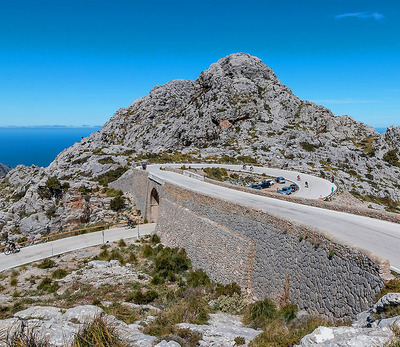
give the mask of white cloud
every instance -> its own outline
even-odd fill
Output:
[[[382,14],[378,12],[373,12],[373,13],[369,11],[364,11],[366,12],[353,12],[340,14],[335,16],[336,19],[339,19],[349,17],[354,17],[358,18],[369,19],[371,18],[377,20],[377,21],[383,19],[385,16]]]

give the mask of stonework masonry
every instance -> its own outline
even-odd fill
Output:
[[[191,259],[194,267],[204,269],[213,280],[223,283],[237,282],[243,289],[251,293],[258,300],[268,297],[279,303],[290,301],[311,313],[323,315],[330,318],[351,319],[358,313],[370,307],[376,294],[380,291],[384,284],[383,278],[389,273],[389,263],[381,258],[344,244],[324,232],[291,222],[263,211],[207,196],[166,182],[157,186],[160,199],[156,232],[167,246],[184,248]],[[144,172],[136,170],[112,185],[123,190],[128,189],[137,201],[138,206],[148,202],[149,192],[154,188],[147,187],[148,191],[144,191],[146,177]]]

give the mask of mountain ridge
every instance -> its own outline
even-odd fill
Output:
[[[92,223],[105,220],[110,221],[117,218],[118,212],[110,211],[110,197],[106,195],[107,187],[98,182],[99,177],[126,170],[133,162],[151,160],[205,161],[251,162],[276,167],[284,167],[325,177],[335,176],[337,184],[374,208],[386,207],[393,211],[399,210],[400,193],[398,188],[400,127],[389,127],[385,134],[380,134],[373,128],[348,116],[334,116],[328,108],[297,98],[288,87],[283,85],[273,71],[259,59],[245,53],[235,53],[221,59],[202,72],[196,81],[176,80],[152,88],[148,95],[137,99],[129,106],[118,110],[102,129],[61,152],[47,168],[17,166],[2,182],[0,223],[4,232],[13,233],[17,230],[25,234],[35,234],[60,230],[82,223]],[[48,180],[54,176],[59,182],[58,195],[49,194]]]

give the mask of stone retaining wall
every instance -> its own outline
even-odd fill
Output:
[[[353,248],[316,229],[285,220],[272,214],[191,191],[166,182],[162,186],[148,179],[146,171],[134,170],[125,174],[111,185],[126,192],[134,198],[139,209],[147,211],[151,189],[156,188],[160,197],[160,202],[156,232],[160,236],[163,243],[169,246],[185,248],[195,268],[203,268],[213,280],[223,283],[237,282],[242,288],[248,291],[257,299],[268,297],[278,302],[289,300],[312,313],[325,315],[330,318],[351,319],[358,313],[370,307],[375,296],[383,286],[385,276],[390,276],[388,262],[367,252]]]
[[[166,245],[185,248],[195,267],[204,269],[212,279],[224,283],[235,281],[253,294],[256,299],[268,297],[278,302],[289,300],[312,313],[324,315],[331,318],[351,319],[358,313],[370,307],[376,294],[380,291],[384,283],[383,277],[389,273],[389,265],[387,261],[340,243],[322,232],[274,216],[264,212],[203,195],[165,182],[164,187],[164,196],[161,202],[159,218],[156,231]]]
[[[148,174],[146,171],[138,170],[130,170],[125,173],[117,180],[109,184],[109,186],[115,189],[120,189],[129,197],[134,201],[138,210],[142,211],[142,215],[146,210],[147,206],[147,202],[149,190],[149,183]]]

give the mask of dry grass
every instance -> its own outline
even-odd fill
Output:
[[[101,316],[97,316],[90,322],[84,324],[81,328],[78,333],[75,337],[71,347],[124,347],[128,345],[126,344],[118,334],[116,327],[109,323],[105,318]]]

